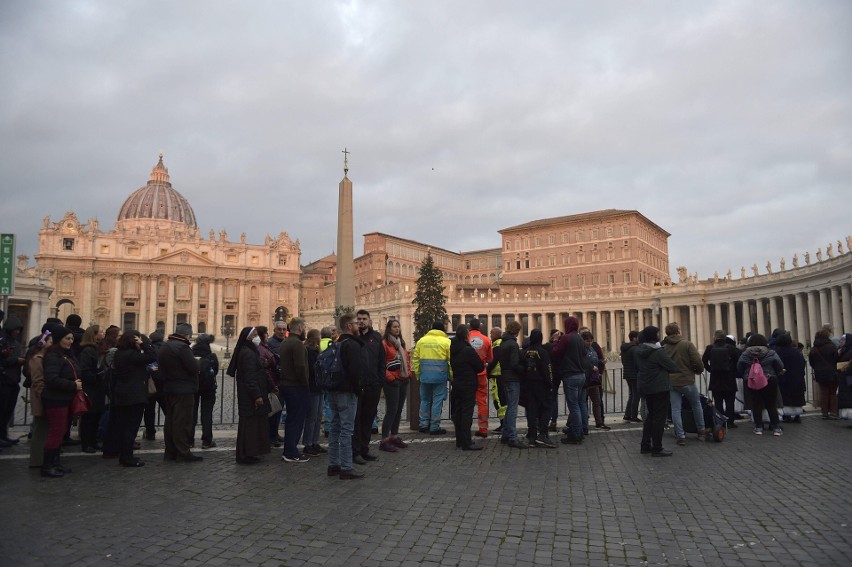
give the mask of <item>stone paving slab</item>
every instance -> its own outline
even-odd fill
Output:
[[[276,450],[257,466],[235,465],[232,432],[217,432],[219,447],[205,451],[202,463],[182,464],[161,461],[161,442],[143,442],[144,468],[128,469],[71,448],[63,458],[75,470],[63,479],[44,479],[27,467],[26,443],[0,454],[0,479],[5,493],[0,511],[0,566],[120,565],[125,566],[195,565],[333,566],[340,565],[461,566],[629,565],[822,566],[847,565],[852,548],[852,430],[848,423],[807,416],[802,424],[788,424],[782,438],[753,435],[745,422],[721,444],[692,441],[685,447],[676,447],[670,430],[664,442],[676,455],[661,459],[639,454],[640,428],[617,425],[609,432],[594,432],[584,445],[522,451],[504,446],[494,436],[485,442],[484,452],[455,451],[452,438],[407,434],[412,447],[359,468],[368,474],[362,481],[343,481],[325,476],[326,458],[314,458],[307,464],[284,464]]]

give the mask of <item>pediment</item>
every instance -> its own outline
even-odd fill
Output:
[[[181,249],[161,256],[152,260],[153,264],[181,265],[198,266],[207,266],[214,267],[218,265],[208,258],[203,257],[199,254],[187,249]]]

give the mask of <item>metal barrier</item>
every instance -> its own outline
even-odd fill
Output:
[[[213,426],[234,426],[239,422],[235,379],[225,374],[223,367],[217,379],[217,396],[213,413]],[[603,383],[602,397],[605,414],[614,415],[623,414],[629,391],[623,378],[623,370],[618,363],[609,363],[612,367],[608,368]],[[21,402],[17,405],[12,425],[25,426],[30,425],[31,417],[29,411],[29,389],[22,389]],[[806,365],[805,371],[806,393],[806,403],[811,403],[815,400],[814,385],[811,366]],[[713,395],[708,393],[709,374],[704,371],[697,380],[700,392],[711,399]],[[558,415],[563,418],[567,413],[564,393],[560,387],[558,399]],[[443,408],[442,419],[450,419],[448,401]],[[158,405],[156,422],[158,426],[162,425],[163,416]],[[379,420],[384,414],[384,401],[382,397],[379,407]],[[403,416],[408,415],[409,400],[407,399],[403,409]],[[489,411],[494,418],[494,410],[489,396]],[[525,417],[524,408],[519,408],[518,418]]]

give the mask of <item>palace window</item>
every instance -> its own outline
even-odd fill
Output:
[[[109,245],[101,245],[101,253],[104,254],[108,254],[110,249]]]
[[[629,229],[629,225],[623,225],[622,228],[622,235],[624,236],[628,236],[630,233]]]

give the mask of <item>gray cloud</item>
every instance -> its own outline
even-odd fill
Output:
[[[498,229],[534,219],[606,208],[635,208],[670,232],[671,268],[684,264],[704,277],[724,271],[817,249],[852,232],[840,201],[852,178],[852,77],[848,71],[852,6],[842,1],[805,4],[795,2],[639,3],[491,2],[370,3],[186,2],[18,2],[0,3],[0,124],[3,230],[19,234],[19,251],[34,254],[42,216],[60,217],[68,208],[109,228],[127,194],[144,184],[161,148],[175,187],[191,201],[202,230],[226,228],[233,237],[244,229],[253,243],[282,230],[301,240],[304,261],[321,257],[334,248],[337,184],[341,175],[343,145],[352,150],[350,178],[355,182],[356,232],[382,231],[460,251],[498,246]]]

